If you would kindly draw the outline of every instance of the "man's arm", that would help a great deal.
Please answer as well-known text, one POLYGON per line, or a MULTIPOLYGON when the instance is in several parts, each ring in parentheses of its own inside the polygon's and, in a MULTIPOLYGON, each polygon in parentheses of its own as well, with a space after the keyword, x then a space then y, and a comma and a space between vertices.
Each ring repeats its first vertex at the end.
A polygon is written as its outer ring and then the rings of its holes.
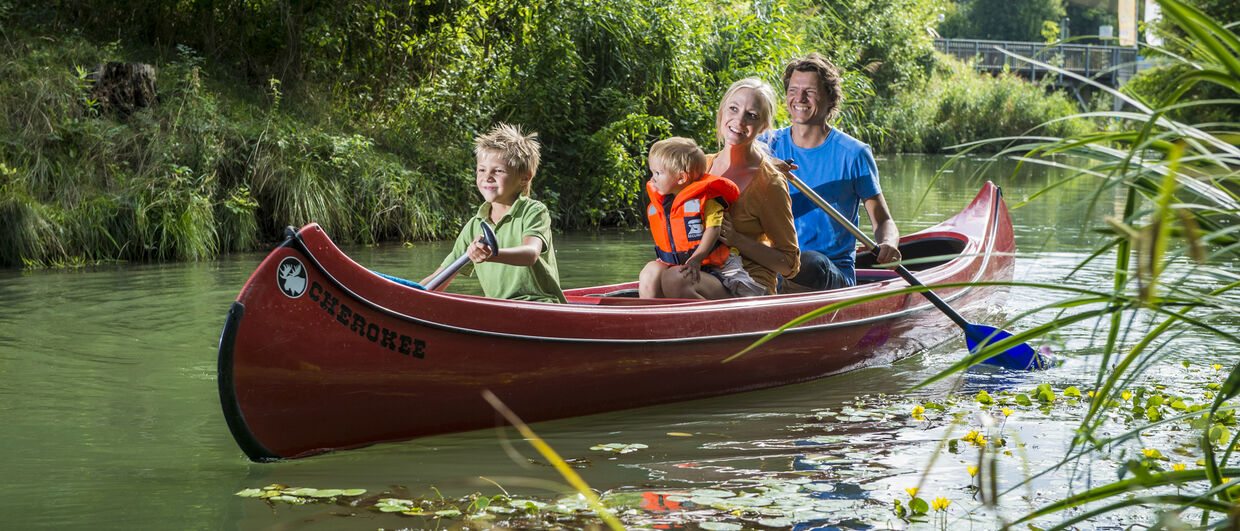
POLYGON ((898 249, 899 239, 899 231, 891 215, 883 194, 880 193, 863 201, 872 224, 875 230, 874 235, 875 241, 878 245, 878 251, 877 262, 881 264, 895 262, 903 259, 898 249))

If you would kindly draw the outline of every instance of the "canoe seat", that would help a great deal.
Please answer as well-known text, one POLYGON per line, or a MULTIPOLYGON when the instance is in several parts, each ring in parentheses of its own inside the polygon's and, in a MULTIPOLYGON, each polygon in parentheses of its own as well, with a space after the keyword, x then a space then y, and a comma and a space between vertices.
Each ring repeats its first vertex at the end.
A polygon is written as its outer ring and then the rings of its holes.
POLYGON ((701 300, 691 299, 667 299, 661 298, 657 299, 628 297, 609 297, 592 294, 584 296, 566 296, 567 302, 571 304, 607 306, 646 306, 689 303, 690 302, 702 302, 701 300))

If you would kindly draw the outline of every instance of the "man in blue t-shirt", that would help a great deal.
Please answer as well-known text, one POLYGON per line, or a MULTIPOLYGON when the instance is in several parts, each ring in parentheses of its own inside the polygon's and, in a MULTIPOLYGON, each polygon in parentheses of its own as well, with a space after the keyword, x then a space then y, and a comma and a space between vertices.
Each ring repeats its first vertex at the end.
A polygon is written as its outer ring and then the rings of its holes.
MULTIPOLYGON (((792 126, 764 133, 759 139, 769 144, 773 157, 783 160, 792 159, 796 175, 855 225, 859 219, 859 206, 863 203, 875 229, 874 238, 878 245, 878 264, 901 260, 898 248, 899 233, 881 191, 876 164, 869 146, 829 125, 838 112, 842 97, 841 79, 837 68, 820 54, 814 52, 803 58, 795 59, 787 65, 784 74, 785 102, 792 126)), ((793 186, 789 187, 801 255, 801 265, 797 276, 785 280, 780 292, 793 292, 839 288, 856 285, 854 267, 856 238, 833 220, 793 186)))

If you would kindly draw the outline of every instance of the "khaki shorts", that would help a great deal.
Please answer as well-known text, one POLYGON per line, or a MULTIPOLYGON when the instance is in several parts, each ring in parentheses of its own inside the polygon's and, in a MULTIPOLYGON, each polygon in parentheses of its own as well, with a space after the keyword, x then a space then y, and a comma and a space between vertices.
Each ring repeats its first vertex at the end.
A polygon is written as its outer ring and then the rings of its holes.
POLYGON ((728 257, 725 263, 712 269, 710 273, 720 280, 726 290, 734 297, 748 297, 766 295, 766 287, 755 281, 744 269, 741 258, 738 254, 732 253, 728 257))

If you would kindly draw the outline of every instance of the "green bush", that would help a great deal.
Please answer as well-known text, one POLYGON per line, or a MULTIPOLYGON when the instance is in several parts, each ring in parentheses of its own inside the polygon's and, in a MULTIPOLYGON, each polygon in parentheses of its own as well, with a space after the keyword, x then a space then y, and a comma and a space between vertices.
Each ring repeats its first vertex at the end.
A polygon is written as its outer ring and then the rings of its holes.
MULTIPOLYGON (((1046 88, 1011 75, 993 76, 974 72, 970 66, 947 56, 939 55, 939 66, 922 89, 902 92, 875 107, 874 121, 884 134, 878 137, 866 137, 878 152, 942 152, 954 146, 982 139, 1006 137, 1028 134, 1036 128, 1044 135, 1067 136, 1084 133, 1093 125, 1082 117, 1053 121, 1078 114, 1074 104, 1061 93, 1046 94, 1046 88)), ((990 146, 995 150, 1003 146, 990 146)))

